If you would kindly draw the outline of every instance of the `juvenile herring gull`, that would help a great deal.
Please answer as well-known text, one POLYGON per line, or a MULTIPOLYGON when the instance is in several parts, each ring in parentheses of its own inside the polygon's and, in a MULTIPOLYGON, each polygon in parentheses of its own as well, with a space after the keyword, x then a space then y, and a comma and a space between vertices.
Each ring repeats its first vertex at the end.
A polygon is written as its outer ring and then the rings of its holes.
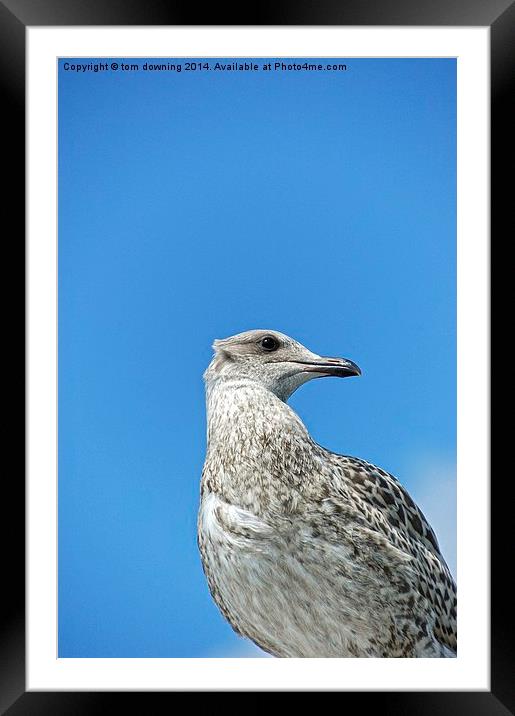
POLYGON ((285 401, 306 381, 326 376, 360 376, 359 366, 347 359, 321 357, 284 334, 269 330, 252 330, 214 343, 215 354, 206 372, 208 446, 202 477, 197 539, 205 573, 213 599, 234 630, 276 657, 456 657, 456 587, 432 530, 425 517, 395 477, 364 460, 336 454, 315 443, 300 419, 285 401))

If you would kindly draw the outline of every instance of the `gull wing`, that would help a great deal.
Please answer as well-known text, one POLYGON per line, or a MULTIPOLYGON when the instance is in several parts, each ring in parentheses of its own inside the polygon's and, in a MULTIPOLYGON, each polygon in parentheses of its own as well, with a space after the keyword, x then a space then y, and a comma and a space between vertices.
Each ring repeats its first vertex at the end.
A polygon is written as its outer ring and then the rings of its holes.
POLYGON ((332 474, 337 476, 334 482, 335 493, 327 498, 334 501, 345 497, 350 482, 353 493, 359 496, 362 509, 366 514, 366 523, 388 540, 391 546, 411 557, 411 568, 416 573, 416 590, 432 603, 435 615, 435 637, 452 651, 456 651, 457 636, 456 631, 456 585, 439 547, 435 534, 424 515, 405 489, 394 476, 372 464, 358 458, 336 454, 325 450, 328 459, 333 467, 332 474))

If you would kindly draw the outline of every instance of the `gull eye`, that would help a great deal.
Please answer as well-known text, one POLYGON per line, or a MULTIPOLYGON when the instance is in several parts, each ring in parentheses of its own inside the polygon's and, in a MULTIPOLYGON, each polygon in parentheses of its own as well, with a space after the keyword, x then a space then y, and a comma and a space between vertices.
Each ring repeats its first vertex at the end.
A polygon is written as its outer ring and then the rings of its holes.
POLYGON ((277 350, 279 346, 279 342, 272 336, 266 336, 260 340, 260 345, 265 351, 270 352, 277 350))

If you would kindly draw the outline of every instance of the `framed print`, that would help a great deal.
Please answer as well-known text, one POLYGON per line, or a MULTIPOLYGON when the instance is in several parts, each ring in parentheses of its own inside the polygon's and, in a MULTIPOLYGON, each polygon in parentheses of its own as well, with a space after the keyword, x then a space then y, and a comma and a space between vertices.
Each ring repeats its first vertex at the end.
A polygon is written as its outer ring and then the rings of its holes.
POLYGON ((495 220, 501 225, 506 189, 500 179, 509 135, 503 104, 513 66, 514 7, 508 3, 475 10, 455 4, 441 11, 425 6, 362 9, 358 3, 260 18, 219 17, 190 25, 188 14, 148 3, 92 10, 75 4, 41 3, 36 7, 15 1, 2 3, 2 71, 13 147, 27 146, 26 178, 18 152, 7 211, 26 205, 27 349, 27 480, 15 483, 11 610, 5 612, 2 706, 9 714, 98 710, 108 698, 171 699, 175 691, 345 691, 344 699, 380 699, 388 711, 508 713, 513 707, 505 594, 496 588, 507 523, 489 475, 489 321, 490 151, 495 220), (301 552, 277 553, 267 506, 279 496, 288 526, 306 514, 301 552), (328 606, 337 571, 349 589, 344 633, 328 606), (354 552, 341 567, 341 514, 375 540, 361 543, 353 526, 354 552), (401 623, 413 574, 424 573, 416 604, 432 616, 401 623), (218 432, 225 423, 261 435, 255 457, 242 452, 241 432, 218 432), (322 489, 319 499, 283 479, 281 466, 322 489), (269 433, 276 407, 285 422, 278 430, 287 459, 272 450, 269 433), (220 509, 228 509, 229 558, 221 558, 220 509), (221 409, 216 386, 230 373, 235 392, 221 409), (397 556, 393 573, 377 557, 385 537, 397 556), (241 488, 225 481, 234 459, 247 476, 241 488), (292 562, 318 577, 306 593, 292 562), (312 376, 355 376, 349 381, 318 380, 289 396, 312 376), (237 549, 251 537, 252 543, 250 562, 238 562, 237 549), (351 493, 334 481, 339 469, 353 480, 351 493), (260 598, 276 583, 281 607, 260 598), (383 618, 398 630, 382 640, 383 618), (271 466, 272 483, 265 485, 261 465, 271 466), (267 576, 256 588, 258 562, 267 576), (381 564, 382 578, 366 590, 381 564))

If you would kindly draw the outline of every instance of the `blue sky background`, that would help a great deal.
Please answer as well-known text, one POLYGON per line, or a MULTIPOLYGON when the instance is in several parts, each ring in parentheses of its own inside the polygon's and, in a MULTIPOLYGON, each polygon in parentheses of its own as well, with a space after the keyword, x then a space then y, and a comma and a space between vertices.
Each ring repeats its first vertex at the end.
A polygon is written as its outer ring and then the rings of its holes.
POLYGON ((252 328, 274 328, 291 335, 318 353, 347 356, 364 370, 361 379, 313 381, 290 400, 318 442, 335 451, 363 457, 396 474, 419 502, 435 528, 450 565, 455 572, 455 493, 456 65, 453 59, 349 60, 347 72, 126 72, 72 73, 59 66, 59 657, 155 657, 260 656, 260 652, 235 635, 220 615, 208 593, 196 546, 196 518, 200 475, 205 451, 205 412, 202 374, 210 359, 212 340, 252 328))

